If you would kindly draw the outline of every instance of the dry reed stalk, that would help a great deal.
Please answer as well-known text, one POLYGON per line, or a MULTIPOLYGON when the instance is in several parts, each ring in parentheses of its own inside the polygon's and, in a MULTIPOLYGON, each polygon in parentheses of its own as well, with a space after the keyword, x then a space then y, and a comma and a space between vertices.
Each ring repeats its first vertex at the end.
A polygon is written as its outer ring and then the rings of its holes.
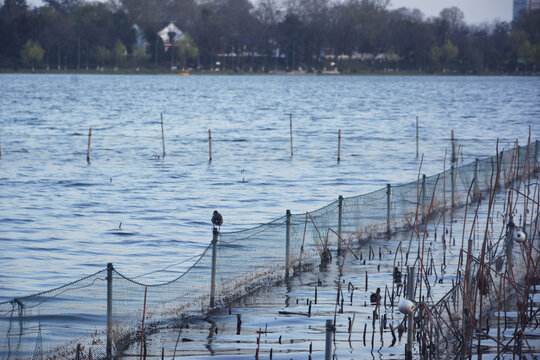
POLYGON ((301 263, 303 255, 304 247, 305 240, 307 227, 308 214, 306 211, 306 216, 305 221, 303 235, 300 254, 299 261, 299 265, 297 266, 301 267, 301 263))
POLYGON ((181 325, 180 323, 180 328, 176 342, 173 354, 172 360, 175 360, 176 353, 177 351, 177 347, 182 333, 184 321, 182 319, 181 325))
MULTIPOLYGON (((420 202, 420 178, 422 167, 424 156, 423 154, 420 161, 418 176, 417 177, 417 199, 416 203, 415 220, 414 224, 411 225, 412 228, 416 228, 417 239, 419 240, 420 229, 419 224, 418 218, 420 202)), ((406 257, 405 266, 408 265, 408 256, 410 252, 413 238, 415 231, 411 232, 411 236, 406 254, 406 257)), ((418 253, 419 251, 419 244, 418 246, 418 253)))
POLYGON ((353 317, 350 323, 348 335, 348 340, 349 344, 351 343, 351 339, 352 331, 354 325, 355 317, 356 313, 353 313, 353 317))
MULTIPOLYGON (((310 214, 307 212, 306 214, 310 219, 318 234, 320 242, 320 245, 324 245, 324 243, 322 239, 322 237, 318 228, 310 214)), ((326 246, 324 246, 323 250, 327 249, 326 248, 326 246)), ((317 243, 317 244, 319 248, 319 243, 317 243)))
MULTIPOLYGON (((433 190, 430 205, 426 218, 424 222, 424 231, 422 241, 422 250, 420 264, 420 279, 423 279, 424 269, 424 255, 425 241, 427 234, 427 228, 429 221, 430 216, 432 212, 435 195, 435 193, 440 176, 438 174, 433 190)), ((420 282, 419 297, 420 299, 422 295, 422 282, 420 282)))
POLYGON ((255 358, 257 360, 259 360, 260 345, 261 335, 262 333, 261 328, 259 328, 257 342, 257 348, 255 358))
POLYGON ((147 291, 147 287, 149 286, 145 286, 144 302, 143 309, 143 313, 141 331, 141 340, 140 359, 142 360, 143 356, 143 352, 144 336, 144 329, 145 313, 146 309, 147 291))
MULTIPOLYGON (((486 225, 482 246, 480 262, 480 272, 479 279, 476 281, 481 281, 483 285, 480 286, 486 287, 487 283, 486 275, 484 273, 484 269, 485 255, 489 232, 489 223, 492 211, 495 204, 495 190, 498 185, 497 181, 498 177, 496 177, 495 184, 493 184, 493 179, 495 170, 492 160, 492 170, 490 182, 488 212, 487 216, 486 225)), ((482 297, 484 290, 480 291, 480 300, 479 319, 477 329, 477 333, 480 333, 481 329, 483 308, 483 304, 482 297)), ((476 299, 478 292, 479 286, 476 286, 475 293, 475 297, 474 308, 473 313, 476 313, 476 299)), ((481 341, 481 337, 478 337, 478 351, 480 351, 481 341)))
MULTIPOLYGON (((348 244, 348 242, 339 234, 331 228, 328 229, 328 230, 335 234, 338 238, 338 240, 346 245, 348 244)), ((354 256, 356 260, 358 260, 360 259, 356 253, 349 247, 349 250, 353 256, 354 256)), ((349 244, 350 244, 351 238, 349 240, 349 244)))
POLYGON ((443 266, 446 266, 446 236, 445 238, 446 230, 446 213, 447 209, 446 198, 446 165, 447 151, 445 148, 445 153, 443 161, 443 214, 442 212, 443 224, 442 238, 443 248, 443 266))

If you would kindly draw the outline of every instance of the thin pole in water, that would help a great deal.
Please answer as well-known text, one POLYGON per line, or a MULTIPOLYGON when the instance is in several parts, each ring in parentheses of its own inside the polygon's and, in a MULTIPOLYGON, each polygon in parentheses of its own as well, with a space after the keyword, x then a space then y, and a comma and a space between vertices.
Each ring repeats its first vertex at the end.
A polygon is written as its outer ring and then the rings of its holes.
POLYGON ((457 157, 456 153, 455 144, 454 130, 451 130, 451 139, 452 153, 451 162, 454 163, 457 161, 457 157))
POLYGON ((211 278, 210 307, 213 308, 215 303, 215 294, 216 272, 217 250, 217 245, 219 233, 218 229, 214 227, 213 229, 212 252, 212 259, 211 278))
POLYGON ((286 213, 286 257, 285 261, 286 269, 286 277, 290 276, 289 275, 290 257, 290 240, 291 220, 291 214, 290 210, 287 210, 286 213))
MULTIPOLYGON (((407 316, 407 341, 405 351, 405 359, 412 359, 412 353, 414 337, 414 312, 410 312, 407 316)), ((414 302, 415 276, 415 268, 411 266, 409 269, 408 280, 407 278, 408 286, 408 296, 407 296, 409 300, 414 302)))
POLYGON ((209 160, 211 163, 212 159, 212 140, 211 129, 208 130, 209 140, 209 160))
POLYGON ((164 131, 163 114, 162 112, 161 114, 161 124, 162 140, 163 152, 162 157, 164 158, 166 153, 165 150, 165 146, 164 131))
POLYGON ((106 357, 108 360, 112 359, 112 307, 113 285, 112 283, 113 279, 112 275, 114 267, 112 263, 108 263, 107 266, 107 332, 106 353, 106 357))
POLYGON ((416 116, 416 155, 417 159, 419 155, 419 123, 418 116, 416 116))
POLYGON ((391 185, 389 184, 387 184, 387 235, 389 236, 391 233, 391 185))
POLYGON ((290 121, 290 142, 291 158, 293 155, 293 140, 292 123, 292 118, 293 114, 291 113, 289 113, 290 121))
POLYGON ((339 194, 338 201, 338 236, 339 234, 338 241, 338 254, 342 253, 341 252, 341 243, 342 229, 343 209, 343 196, 339 194))
POLYGON ((339 129, 338 134, 338 153, 337 162, 340 163, 340 155, 341 151, 340 153, 341 147, 341 129, 339 129))
POLYGON ((334 330, 334 327, 333 322, 331 319, 327 319, 326 322, 326 332, 325 353, 325 360, 329 360, 332 359, 332 334, 334 330))
POLYGON ((90 126, 89 131, 88 140, 87 157, 87 163, 90 164, 90 160, 91 146, 92 128, 90 126))
POLYGON ((143 309, 143 313, 141 329, 141 343, 140 356, 140 360, 144 359, 143 358, 143 344, 145 343, 144 334, 144 324, 146 307, 147 295, 147 286, 145 286, 144 301, 143 309))
MULTIPOLYGON (((535 163, 534 167, 535 171, 537 169, 539 164, 538 161, 539 148, 540 144, 538 140, 536 140, 535 143, 534 161, 535 163)), ((1 155, 1 145, 0 147, 0 157, 1 155)))

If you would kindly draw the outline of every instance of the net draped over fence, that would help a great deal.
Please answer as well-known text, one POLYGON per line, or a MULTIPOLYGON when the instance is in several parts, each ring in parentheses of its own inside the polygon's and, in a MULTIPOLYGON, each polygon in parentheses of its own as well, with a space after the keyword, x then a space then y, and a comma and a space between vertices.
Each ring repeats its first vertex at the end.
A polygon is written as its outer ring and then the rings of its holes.
POLYGON ((104 358, 119 355, 137 340, 137 333, 145 312, 145 329, 167 324, 179 324, 184 316, 202 314, 258 287, 272 284, 305 265, 319 260, 324 248, 341 246, 335 233, 341 233, 343 239, 354 238, 364 239, 406 229, 416 222, 415 215, 419 214, 419 223, 431 212, 461 206, 488 191, 499 157, 501 166, 501 183, 507 184, 515 179, 511 173, 519 177, 538 168, 539 142, 503 152, 495 156, 462 166, 451 167, 442 173, 402 185, 391 186, 366 194, 337 200, 315 211, 301 214, 288 214, 273 221, 248 230, 229 233, 214 233, 214 239, 191 267, 179 277, 167 283, 151 285, 140 283, 116 271, 111 264, 105 269, 77 281, 49 291, 0 303, 0 359, 37 358, 74 358, 77 344, 86 352, 91 349, 93 357, 104 358))

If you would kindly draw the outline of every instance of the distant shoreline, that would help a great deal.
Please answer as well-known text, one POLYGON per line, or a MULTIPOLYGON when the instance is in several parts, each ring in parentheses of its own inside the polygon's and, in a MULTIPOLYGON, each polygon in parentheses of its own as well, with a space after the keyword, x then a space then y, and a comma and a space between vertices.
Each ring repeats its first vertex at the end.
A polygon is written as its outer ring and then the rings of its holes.
POLYGON ((133 69, 117 70, 119 71, 107 70, 102 71, 94 70, 51 70, 37 69, 33 71, 29 69, 0 69, 0 74, 24 74, 79 75, 147 75, 196 76, 214 75, 233 76, 523 76, 532 77, 539 76, 540 73, 517 73, 483 72, 468 73, 458 72, 433 72, 403 71, 371 71, 351 73, 317 72, 287 72, 283 71, 269 72, 243 72, 221 71, 191 71, 187 72, 177 71, 167 71, 157 70, 155 71, 147 69, 139 71, 133 69))

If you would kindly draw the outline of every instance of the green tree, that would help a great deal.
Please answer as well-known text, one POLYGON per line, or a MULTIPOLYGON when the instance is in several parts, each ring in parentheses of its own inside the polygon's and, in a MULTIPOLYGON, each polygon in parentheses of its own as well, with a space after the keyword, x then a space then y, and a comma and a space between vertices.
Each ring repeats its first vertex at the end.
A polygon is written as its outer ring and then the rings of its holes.
POLYGON ((105 66, 106 62, 110 59, 111 53, 108 49, 102 46, 96 46, 98 47, 94 48, 93 55, 97 62, 98 62, 98 66, 103 67, 105 66))
POLYGON ((118 68, 118 65, 123 63, 127 55, 127 50, 125 45, 119 40, 117 40, 114 47, 115 63, 116 68, 118 68))
POLYGON ((184 32, 184 37, 178 41, 177 41, 175 45, 178 57, 182 60, 182 67, 186 67, 188 61, 193 61, 197 59, 199 55, 199 50, 190 35, 184 32))
POLYGON ((150 57, 146 50, 146 44, 141 44, 140 46, 135 48, 133 52, 133 56, 135 59, 137 66, 139 66, 141 62, 142 63, 147 61, 150 57))
POLYGON ((458 47, 453 44, 451 40, 446 40, 446 41, 442 48, 441 49, 441 55, 445 66, 449 66, 449 64, 457 58, 459 54, 459 50, 458 47))
POLYGON ((44 55, 44 51, 40 44, 36 41, 28 40, 21 51, 21 57, 25 63, 32 66, 32 71, 34 71, 36 64, 39 64, 42 60, 44 55))

